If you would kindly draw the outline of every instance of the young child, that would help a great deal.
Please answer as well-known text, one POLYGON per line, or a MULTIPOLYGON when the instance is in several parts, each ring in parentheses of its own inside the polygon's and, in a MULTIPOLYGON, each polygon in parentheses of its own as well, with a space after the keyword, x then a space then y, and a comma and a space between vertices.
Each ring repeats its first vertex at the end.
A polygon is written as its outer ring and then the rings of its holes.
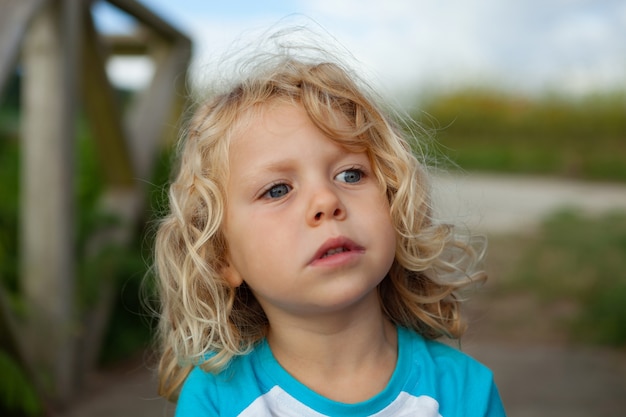
POLYGON ((170 188, 170 212, 159 225, 156 244, 156 268, 160 284, 161 395, 177 401, 177 416, 504 416, 503 407, 489 370, 459 351, 433 340, 442 337, 459 338, 466 329, 460 316, 458 290, 486 278, 484 273, 471 271, 480 256, 446 224, 438 224, 433 216, 425 167, 416 159, 406 135, 375 101, 367 86, 339 63, 318 61, 284 52, 255 61, 259 64, 233 87, 201 105, 190 122, 182 150, 179 171, 170 188))

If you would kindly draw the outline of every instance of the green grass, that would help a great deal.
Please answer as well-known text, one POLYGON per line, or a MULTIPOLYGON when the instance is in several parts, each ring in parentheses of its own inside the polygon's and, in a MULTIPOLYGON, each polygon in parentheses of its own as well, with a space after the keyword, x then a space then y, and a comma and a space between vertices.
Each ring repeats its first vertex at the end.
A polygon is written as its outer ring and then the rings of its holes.
POLYGON ((464 90, 449 95, 433 97, 422 106, 423 113, 413 115, 417 121, 436 131, 436 138, 443 154, 463 169, 470 170, 540 174, 592 180, 626 181, 626 92, 592 95, 574 100, 556 96, 546 96, 538 98, 528 98, 487 90, 464 90))
POLYGON ((535 294, 543 303, 552 303, 565 300, 573 301, 578 307, 567 328, 572 339, 580 342, 605 344, 626 347, 626 212, 613 212, 600 217, 589 217, 573 211, 561 211, 546 219, 538 233, 528 237, 519 239, 516 248, 519 253, 514 264, 509 266, 501 279, 505 293, 528 292, 535 294))

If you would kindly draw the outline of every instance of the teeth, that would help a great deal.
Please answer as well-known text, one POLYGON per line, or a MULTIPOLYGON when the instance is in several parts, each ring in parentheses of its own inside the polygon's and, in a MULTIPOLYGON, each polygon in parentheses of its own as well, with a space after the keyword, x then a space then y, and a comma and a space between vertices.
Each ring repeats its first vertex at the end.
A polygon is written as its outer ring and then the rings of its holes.
POLYGON ((335 254, 345 252, 346 250, 346 249, 342 247, 340 248, 332 249, 325 253, 322 257, 323 258, 334 255, 335 254))

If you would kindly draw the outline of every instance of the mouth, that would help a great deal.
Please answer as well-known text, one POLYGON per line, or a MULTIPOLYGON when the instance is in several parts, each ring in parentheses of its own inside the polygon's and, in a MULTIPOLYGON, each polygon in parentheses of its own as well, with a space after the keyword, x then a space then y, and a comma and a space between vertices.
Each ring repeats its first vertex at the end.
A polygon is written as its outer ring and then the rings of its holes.
POLYGON ((349 239, 344 237, 339 237, 327 240, 318 250, 314 256, 312 262, 319 260, 324 259, 341 254, 348 252, 364 252, 364 248, 358 245, 349 239))
POLYGON ((345 252, 350 251, 348 248, 341 247, 339 248, 331 249, 323 254, 320 258, 320 259, 324 259, 325 258, 336 254, 345 252))

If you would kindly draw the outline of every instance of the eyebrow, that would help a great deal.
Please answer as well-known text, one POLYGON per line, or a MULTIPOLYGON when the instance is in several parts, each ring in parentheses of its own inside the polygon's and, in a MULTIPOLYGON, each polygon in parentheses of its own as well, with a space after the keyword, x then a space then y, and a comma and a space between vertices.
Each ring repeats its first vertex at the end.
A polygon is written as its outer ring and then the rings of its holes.
POLYGON ((259 175, 268 174, 277 174, 295 171, 294 165, 296 160, 291 159, 286 160, 272 161, 252 167, 255 169, 248 171, 241 176, 241 180, 245 187, 254 187, 259 181, 259 175))
POLYGON ((297 162, 296 159, 288 158, 290 159, 282 159, 261 164, 256 167, 256 170, 260 172, 268 172, 272 173, 277 172, 275 173, 281 172, 290 171, 294 170, 297 162))

